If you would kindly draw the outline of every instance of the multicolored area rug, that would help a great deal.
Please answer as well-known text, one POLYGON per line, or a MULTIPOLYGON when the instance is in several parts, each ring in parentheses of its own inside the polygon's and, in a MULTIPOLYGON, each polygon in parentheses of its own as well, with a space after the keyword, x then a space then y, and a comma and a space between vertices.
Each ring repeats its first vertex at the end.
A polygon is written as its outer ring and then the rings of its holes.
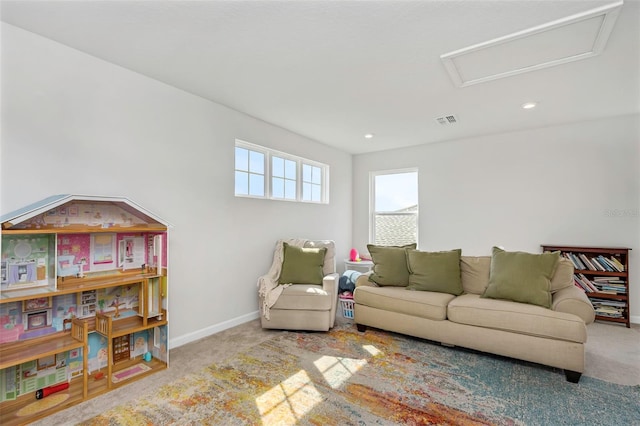
POLYGON ((393 424, 436 425, 640 425, 640 386, 621 386, 583 376, 579 384, 567 383, 561 370, 456 348, 448 348, 418 339, 370 329, 364 334, 356 331, 355 326, 345 325, 326 333, 284 332, 222 363, 211 366, 83 423, 87 425, 182 425, 187 424, 232 425, 388 425, 393 424))

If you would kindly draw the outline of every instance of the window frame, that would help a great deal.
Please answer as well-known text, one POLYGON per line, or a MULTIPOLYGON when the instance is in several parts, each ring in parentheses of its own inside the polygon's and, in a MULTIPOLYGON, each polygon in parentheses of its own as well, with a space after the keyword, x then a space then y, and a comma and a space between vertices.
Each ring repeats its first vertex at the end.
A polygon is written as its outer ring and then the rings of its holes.
POLYGON ((419 170, 416 166, 411 168, 393 169, 387 170, 371 171, 369 174, 369 240, 370 244, 376 244, 376 215, 398 215, 415 216, 416 227, 415 231, 416 239, 415 243, 419 245, 419 170), (402 174, 405 173, 416 173, 417 207, 416 212, 406 212, 402 213, 396 212, 377 212, 375 207, 376 201, 375 197, 376 195, 375 181, 377 176, 380 176, 394 174, 402 174))
POLYGON ((329 165, 305 158, 297 156, 238 139, 236 138, 234 148, 234 196, 242 198, 267 199, 271 200, 308 203, 317 204, 329 204, 329 165), (236 148, 240 148, 252 151, 258 152, 264 155, 264 195, 260 196, 248 194, 239 194, 235 192, 236 172, 241 171, 235 168, 236 158, 236 148), (286 161, 293 161, 296 165, 296 174, 295 181, 296 189, 295 199, 283 197, 275 197, 273 193, 273 181, 274 177, 278 179, 287 179, 283 177, 273 175, 273 156, 284 160, 286 170, 286 161), (320 200, 313 200, 303 199, 303 169, 304 165, 319 168, 321 173, 320 186, 320 200))

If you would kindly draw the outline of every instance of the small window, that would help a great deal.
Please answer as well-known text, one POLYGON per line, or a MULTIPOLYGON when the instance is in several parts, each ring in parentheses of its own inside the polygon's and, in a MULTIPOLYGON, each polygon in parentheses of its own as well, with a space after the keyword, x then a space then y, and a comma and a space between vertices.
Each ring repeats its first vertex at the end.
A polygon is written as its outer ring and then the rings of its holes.
POLYGON ((235 147, 235 195, 248 195, 258 197, 264 197, 265 193, 265 154, 261 152, 239 147, 235 147))
POLYGON ((303 187, 302 196, 303 201, 309 201, 322 202, 322 169, 319 167, 307 164, 303 164, 302 183, 303 187))
POLYGON ((372 196, 371 205, 371 217, 370 226, 372 235, 370 240, 377 245, 404 245, 418 242, 418 171, 406 171, 376 172, 371 175, 372 196))
POLYGON ((257 145, 242 141, 236 139, 235 152, 235 196, 266 198, 282 200, 323 203, 328 203, 329 198, 328 187, 329 166, 321 163, 273 150, 257 145))
POLYGON ((290 160, 272 155, 272 194, 273 198, 296 200, 297 194, 297 165, 295 161, 290 160))

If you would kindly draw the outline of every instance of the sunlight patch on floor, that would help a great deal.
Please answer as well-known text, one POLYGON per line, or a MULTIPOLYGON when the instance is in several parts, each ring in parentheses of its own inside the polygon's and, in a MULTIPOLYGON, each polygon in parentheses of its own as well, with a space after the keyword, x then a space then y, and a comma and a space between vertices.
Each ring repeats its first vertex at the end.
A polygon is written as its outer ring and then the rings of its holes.
POLYGON ((374 356, 377 356, 382 354, 382 352, 372 345, 363 345, 363 349, 370 353, 374 356))
POLYGON ((304 370, 300 371, 272 388, 256 399, 256 404, 259 410, 263 424, 295 424, 316 405, 323 400, 322 395, 317 391, 308 375, 304 370))
POLYGON ((327 356, 323 356, 315 361, 314 364, 318 370, 322 373, 326 381, 332 388, 336 389, 343 385, 343 384, 367 363, 367 359, 356 359, 327 356))

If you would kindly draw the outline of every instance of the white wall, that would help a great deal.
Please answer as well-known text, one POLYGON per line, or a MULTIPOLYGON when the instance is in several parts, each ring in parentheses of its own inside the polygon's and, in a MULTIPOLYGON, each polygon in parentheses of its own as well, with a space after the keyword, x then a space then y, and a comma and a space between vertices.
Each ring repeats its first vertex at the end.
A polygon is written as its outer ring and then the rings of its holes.
POLYGON ((640 323, 640 174, 638 164, 640 153, 640 117, 636 115, 454 141, 405 149, 354 156, 353 244, 362 251, 368 242, 368 175, 372 171, 411 167, 419 167, 419 248, 423 250, 445 250, 461 247, 467 255, 489 255, 493 245, 502 245, 508 250, 539 252, 541 244, 551 244, 629 247, 633 249, 630 264, 631 320, 640 323))
POLYGON ((284 237, 326 238, 336 240, 339 258, 347 257, 351 236, 351 156, 345 153, 77 51, 52 41, 3 23, 2 28, 2 82, 1 211, 5 213, 54 194, 70 193, 126 196, 171 223, 170 239, 170 331, 172 344, 177 345, 250 319, 257 318, 257 277, 267 271, 271 263, 275 240, 284 237), (322 205, 234 198, 234 143, 235 137, 330 165, 330 205, 322 205))

